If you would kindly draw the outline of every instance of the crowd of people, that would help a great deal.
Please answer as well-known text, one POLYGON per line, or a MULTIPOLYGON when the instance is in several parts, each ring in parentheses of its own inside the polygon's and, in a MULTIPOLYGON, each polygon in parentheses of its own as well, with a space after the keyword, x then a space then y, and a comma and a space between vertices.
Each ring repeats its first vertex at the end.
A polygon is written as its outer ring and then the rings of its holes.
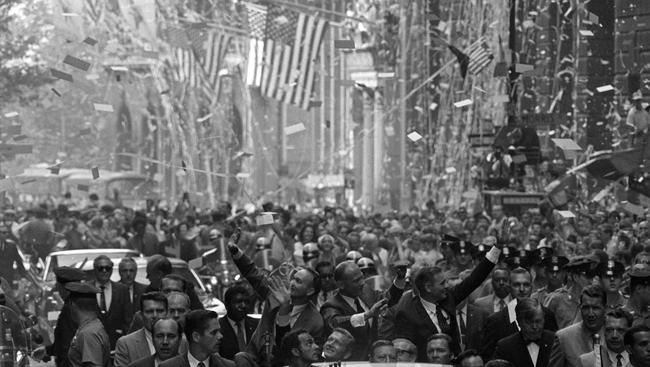
POLYGON ((137 267, 133 258, 123 258, 118 265, 120 281, 110 281, 114 265, 106 254, 94 258, 91 280, 80 268, 63 266, 56 269, 56 289, 65 301, 57 322, 54 340, 32 351, 33 358, 46 361, 53 357, 57 366, 189 366, 194 367, 237 366, 242 367, 338 365, 347 361, 429 363, 463 366, 531 366, 535 367, 650 366, 650 325, 645 321, 650 313, 650 226, 647 218, 594 204, 572 209, 576 217, 568 217, 545 205, 530 209, 493 206, 490 211, 438 210, 432 202, 408 212, 360 215, 349 209, 328 207, 308 213, 266 202, 259 210, 234 209, 226 202, 209 212, 199 212, 186 198, 173 210, 157 206, 139 212, 96 202, 79 211, 63 203, 27 210, 5 209, 0 227, 1 244, 8 266, 0 266, 1 275, 10 281, 25 271, 16 249, 38 258, 56 249, 129 247, 147 256, 147 285, 135 282, 137 267), (192 260, 211 248, 220 255, 198 271, 234 270, 237 275, 221 295, 227 312, 224 316, 204 309, 189 281, 173 272, 169 256, 192 260))

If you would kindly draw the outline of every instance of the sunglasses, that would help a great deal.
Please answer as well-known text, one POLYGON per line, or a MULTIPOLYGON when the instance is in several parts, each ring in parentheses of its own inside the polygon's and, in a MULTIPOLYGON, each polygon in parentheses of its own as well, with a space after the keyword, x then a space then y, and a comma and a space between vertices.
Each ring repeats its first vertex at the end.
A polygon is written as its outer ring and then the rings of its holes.
POLYGON ((95 267, 95 270, 99 271, 103 271, 108 272, 112 270, 114 268, 111 266, 101 266, 99 267, 95 267))

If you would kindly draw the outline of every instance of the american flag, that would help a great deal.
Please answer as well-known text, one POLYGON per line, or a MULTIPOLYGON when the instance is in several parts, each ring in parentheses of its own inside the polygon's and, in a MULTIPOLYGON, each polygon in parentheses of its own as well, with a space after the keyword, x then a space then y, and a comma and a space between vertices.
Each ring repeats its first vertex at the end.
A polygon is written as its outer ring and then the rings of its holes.
POLYGON ((320 18, 273 5, 265 6, 247 4, 248 22, 251 35, 248 60, 247 81, 248 85, 259 87, 262 95, 307 110, 315 84, 316 72, 315 64, 319 57, 321 46, 328 24, 326 20, 320 18))
POLYGON ((201 89, 207 98, 211 101, 218 97, 220 84, 220 78, 219 71, 223 68, 224 59, 231 41, 231 36, 212 30, 193 28, 188 28, 187 30, 173 29, 168 32, 168 39, 173 48, 176 61, 176 71, 175 76, 178 81, 186 82, 192 87, 201 89))
POLYGON ((494 57, 491 53, 489 48, 484 38, 482 36, 478 41, 471 45, 467 51, 469 58, 469 62, 468 69, 469 73, 476 75, 481 72, 484 68, 488 66, 494 57))

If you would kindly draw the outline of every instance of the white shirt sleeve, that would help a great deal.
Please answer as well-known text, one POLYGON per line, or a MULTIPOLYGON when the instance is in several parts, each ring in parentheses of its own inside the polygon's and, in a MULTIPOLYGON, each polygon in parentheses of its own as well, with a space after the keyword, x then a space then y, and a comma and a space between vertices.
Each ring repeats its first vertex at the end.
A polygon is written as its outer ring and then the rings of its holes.
POLYGON ((497 264, 501 253, 501 249, 500 249, 495 246, 494 245, 486 255, 485 255, 488 260, 494 264, 497 264))

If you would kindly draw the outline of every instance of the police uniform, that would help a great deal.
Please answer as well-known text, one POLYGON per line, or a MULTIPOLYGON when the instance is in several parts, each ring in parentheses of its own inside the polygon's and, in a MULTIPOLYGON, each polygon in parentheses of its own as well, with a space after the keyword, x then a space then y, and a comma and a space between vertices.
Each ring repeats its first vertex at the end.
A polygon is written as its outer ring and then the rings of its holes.
MULTIPOLYGON (((557 272, 561 270, 568 263, 568 259, 563 256, 549 256, 542 258, 538 265, 542 266, 545 270, 546 274, 553 272, 557 272)), ((555 290, 549 291, 549 286, 545 285, 534 292, 530 297, 538 300, 540 304, 545 305, 549 295, 555 290)))
POLYGON ((526 250, 524 249, 513 251, 509 253, 509 257, 504 260, 510 269, 515 269, 521 267, 530 270, 532 264, 531 251, 526 250))
MULTIPOLYGON (((581 317, 579 310, 581 289, 576 292, 576 289, 570 288, 568 284, 548 294, 545 306, 555 314, 559 330, 580 321, 581 317)), ((582 274, 591 277, 595 276, 597 268, 598 262, 594 259, 588 256, 580 256, 571 259, 565 267, 568 273, 577 274, 582 274)))
MULTIPOLYGON (((623 308, 631 314, 633 318, 633 322, 632 326, 640 325, 645 324, 646 326, 650 325, 650 313, 647 308, 643 310, 636 310, 631 303, 632 297, 630 297, 623 308)), ((636 264, 630 269, 629 274, 631 280, 639 281, 643 284, 650 285, 650 267, 646 264, 636 264)))
MULTIPOLYGON (((610 260, 606 263, 602 263, 598 270, 602 280, 608 279, 612 282, 614 282, 616 278, 622 278, 625 271, 625 267, 621 262, 610 260)), ((615 292, 611 292, 609 289, 605 289, 607 292, 607 306, 611 308, 621 307, 627 304, 627 299, 623 295, 619 288, 615 292)))
POLYGON ((543 259, 550 257, 554 254, 553 248, 549 247, 545 245, 545 246, 538 247, 534 250, 531 251, 530 256, 532 264, 531 269, 532 274, 533 272, 533 286, 534 292, 547 287, 547 279, 542 263, 543 259))
MULTIPOLYGON (((70 363, 68 359, 68 352, 70 343, 76 332, 77 328, 77 324, 74 320, 71 313, 69 301, 67 297, 59 314, 54 332, 54 343, 46 347, 46 355, 55 357, 55 362, 57 367, 70 367, 70 363)), ((66 283, 83 281, 86 277, 85 273, 81 270, 73 267, 63 266, 55 270, 56 281, 63 287, 66 283)))
MULTIPOLYGON (((110 365, 110 343, 108 335, 104 327, 99 318, 95 317, 91 319, 82 321, 71 343, 68 354, 68 358, 72 367, 82 367, 86 364, 99 367, 106 367, 110 365)), ((71 282, 64 287, 71 292, 70 299, 73 301, 80 298, 96 299, 96 295, 100 291, 95 287, 86 283, 71 282)))

